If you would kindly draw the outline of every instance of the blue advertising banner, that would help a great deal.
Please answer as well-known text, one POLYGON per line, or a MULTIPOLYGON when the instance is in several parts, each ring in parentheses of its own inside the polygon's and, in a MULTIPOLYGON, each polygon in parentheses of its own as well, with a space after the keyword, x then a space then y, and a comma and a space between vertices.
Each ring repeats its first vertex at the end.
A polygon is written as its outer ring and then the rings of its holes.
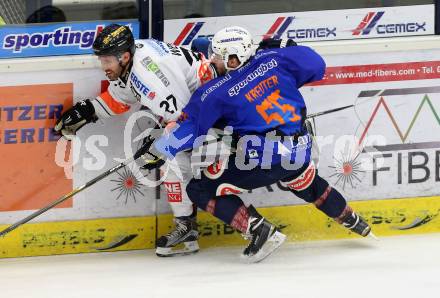
POLYGON ((92 54, 92 45, 98 33, 107 25, 115 22, 129 26, 136 40, 139 36, 139 23, 135 21, 94 21, 90 22, 60 23, 39 25, 22 25, 24 26, 10 25, 0 26, 0 58, 32 57, 41 56, 87 54, 92 54))

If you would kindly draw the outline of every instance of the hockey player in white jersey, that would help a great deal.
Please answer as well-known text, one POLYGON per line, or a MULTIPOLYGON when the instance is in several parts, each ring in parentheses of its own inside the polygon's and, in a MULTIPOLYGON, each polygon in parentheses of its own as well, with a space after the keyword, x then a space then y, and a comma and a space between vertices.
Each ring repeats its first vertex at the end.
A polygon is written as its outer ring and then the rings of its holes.
MULTIPOLYGON (((135 41, 129 27, 113 24, 104 28, 93 44, 94 53, 98 56, 102 67, 110 83, 108 90, 92 100, 84 100, 75 104, 72 108, 64 113, 55 125, 55 130, 66 136, 74 135, 76 131, 86 124, 104 118, 123 113, 129 110, 131 105, 138 102, 147 107, 156 115, 163 118, 165 124, 172 124, 181 114, 181 110, 188 102, 192 93, 200 86, 216 76, 215 67, 200 53, 193 52, 177 46, 152 39, 135 41)), ((199 250, 198 241, 198 233, 196 221, 196 211, 186 192, 186 186, 191 178, 190 153, 182 152, 176 157, 183 179, 179 179, 178 175, 174 171, 169 171, 163 182, 175 219, 175 229, 158 239, 156 245, 156 255, 161 256, 169 256, 193 253, 199 250), (175 246, 184 243, 184 249, 176 250, 175 246)))

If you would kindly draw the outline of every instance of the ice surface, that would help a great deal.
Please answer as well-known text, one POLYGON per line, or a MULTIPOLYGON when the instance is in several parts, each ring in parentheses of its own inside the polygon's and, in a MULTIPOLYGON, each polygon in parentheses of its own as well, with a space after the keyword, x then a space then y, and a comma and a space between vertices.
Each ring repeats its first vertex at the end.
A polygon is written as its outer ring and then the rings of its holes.
POLYGON ((385 237, 378 241, 371 239, 363 239, 293 243, 284 244, 278 251, 259 264, 244 264, 238 262, 242 247, 202 249, 197 255, 171 258, 157 258, 152 250, 11 259, 0 259, 0 298, 25 298, 116 297, 149 297, 203 298, 219 297, 223 298, 236 297, 267 297, 272 298, 285 297, 312 298, 349 297, 359 298, 406 297, 440 297, 440 234, 428 234, 411 236, 385 237))

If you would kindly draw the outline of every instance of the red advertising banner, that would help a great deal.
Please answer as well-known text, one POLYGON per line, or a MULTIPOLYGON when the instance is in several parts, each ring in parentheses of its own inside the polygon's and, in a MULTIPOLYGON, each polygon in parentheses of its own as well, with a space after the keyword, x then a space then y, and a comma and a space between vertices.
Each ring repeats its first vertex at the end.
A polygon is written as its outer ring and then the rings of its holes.
POLYGON ((325 75, 323 80, 308 85, 329 85, 342 84, 365 83, 377 82, 400 81, 412 80, 431 79, 435 79, 440 78, 440 61, 427 61, 425 62, 391 63, 389 64, 379 64, 361 65, 345 66, 327 67, 325 75))
MULTIPOLYGON (((55 153, 57 136, 53 134, 53 127, 56 120, 62 112, 63 107, 71 107, 73 99, 73 84, 67 83, 65 84, 49 84, 0 87, 0 211, 32 210, 41 208, 60 196, 72 190, 72 181, 64 177, 64 169, 55 164, 55 153)), ((59 207, 72 207, 72 200, 60 205, 59 207)))

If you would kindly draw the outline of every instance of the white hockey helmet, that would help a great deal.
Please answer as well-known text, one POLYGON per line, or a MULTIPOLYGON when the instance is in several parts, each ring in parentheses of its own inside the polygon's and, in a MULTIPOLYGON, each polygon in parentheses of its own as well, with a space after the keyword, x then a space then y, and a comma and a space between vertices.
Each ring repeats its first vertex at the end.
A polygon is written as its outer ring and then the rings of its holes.
POLYGON ((227 70, 231 70, 239 68, 248 61, 254 52, 252 36, 249 31, 241 27, 237 26, 233 26, 231 27, 227 27, 219 31, 213 36, 209 49, 209 55, 211 59, 213 55, 217 55, 222 59, 227 70), (228 60, 231 55, 236 55, 240 63, 238 67, 234 68, 228 67, 228 60))

